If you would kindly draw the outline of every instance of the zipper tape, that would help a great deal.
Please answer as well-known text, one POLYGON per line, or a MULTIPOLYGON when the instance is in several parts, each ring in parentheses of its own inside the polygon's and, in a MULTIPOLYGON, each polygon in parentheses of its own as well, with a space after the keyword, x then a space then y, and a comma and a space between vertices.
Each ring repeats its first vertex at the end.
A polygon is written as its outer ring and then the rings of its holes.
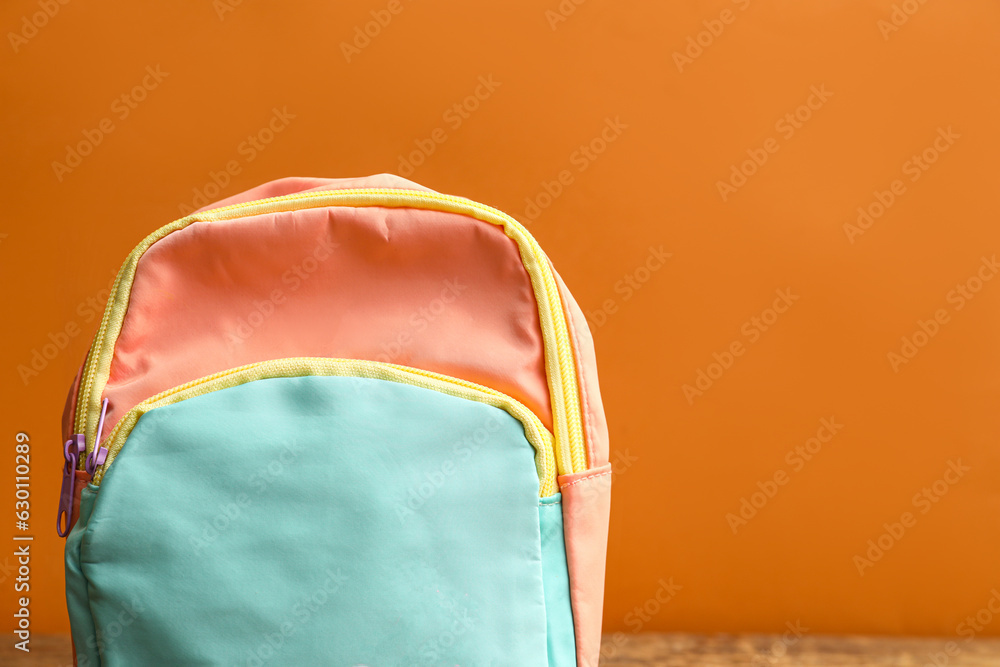
POLYGON ((283 377, 336 376, 386 380, 437 391, 468 400, 473 400, 502 409, 521 422, 527 439, 536 451, 535 462, 538 475, 541 497, 551 496, 558 491, 554 457, 553 436, 531 410, 515 399, 499 391, 468 381, 420 369, 374 361, 311 357, 299 357, 254 363, 220 372, 177 386, 147 399, 134 407, 122 417, 99 447, 99 451, 106 451, 106 457, 96 469, 91 483, 99 485, 141 416, 154 409, 180 402, 187 399, 258 380, 283 377))
POLYGON ((529 275, 538 306, 540 327, 543 337, 546 372, 552 406, 556 466, 559 475, 584 471, 587 466, 574 355, 560 295, 549 261, 537 242, 519 222, 499 210, 467 199, 423 191, 372 188, 307 192, 236 204, 195 214, 170 223, 149 235, 129 254, 117 276, 103 316, 86 361, 79 389, 75 419, 75 432, 85 434, 88 454, 95 445, 102 393, 109 377, 115 342, 122 328, 139 259, 157 241, 196 222, 216 222, 242 217, 330 206, 363 207, 404 207, 455 213, 503 227, 506 235, 516 242, 525 268, 529 275))

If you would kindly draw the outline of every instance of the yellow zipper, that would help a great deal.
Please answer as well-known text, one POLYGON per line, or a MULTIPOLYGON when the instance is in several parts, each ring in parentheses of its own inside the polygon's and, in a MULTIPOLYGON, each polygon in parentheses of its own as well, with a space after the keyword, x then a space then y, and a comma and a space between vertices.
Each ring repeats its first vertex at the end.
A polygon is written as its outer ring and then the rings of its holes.
POLYGON ((121 418, 99 447, 108 449, 106 459, 96 470, 92 480, 98 486, 141 416, 153 409, 174 404, 187 399, 258 380, 273 378, 315 376, 333 376, 378 379, 419 387, 478 402, 502 409, 522 423, 526 438, 536 450, 535 463, 539 478, 540 496, 547 497, 557 492, 553 437, 534 413, 519 401, 499 391, 471 382, 425 370, 387 363, 363 360, 311 357, 279 359, 254 363, 209 375, 164 391, 139 403, 121 418))
POLYGON ((574 356, 560 294, 549 261, 536 241, 518 221, 499 210, 467 199, 423 191, 372 188, 308 192, 246 202, 198 213, 170 223, 149 235, 131 252, 116 277, 101 323, 86 360, 78 395, 75 423, 75 432, 85 434, 88 453, 93 449, 102 393, 109 377, 115 342, 121 330, 138 262, 143 253, 158 240, 195 222, 209 222, 256 215, 328 206, 364 207, 369 206, 418 208, 466 215, 503 228, 506 235, 518 243, 522 261, 531 280, 539 310, 539 318, 544 344, 546 371, 552 406, 555 458, 558 475, 584 471, 587 466, 574 356))

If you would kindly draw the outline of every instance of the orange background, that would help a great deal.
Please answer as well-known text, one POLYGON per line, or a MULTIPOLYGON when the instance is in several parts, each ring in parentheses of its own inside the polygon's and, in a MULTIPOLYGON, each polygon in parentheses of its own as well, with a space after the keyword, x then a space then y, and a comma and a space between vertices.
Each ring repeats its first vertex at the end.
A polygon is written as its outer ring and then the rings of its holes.
MULTIPOLYGON (((61 463, 58 429, 65 393, 96 326, 88 301, 100 300, 125 254, 147 233, 175 218, 231 159, 239 168, 219 197, 283 176, 354 176, 390 171, 440 127, 446 137, 409 177, 428 186, 495 205, 524 220, 529 198, 546 205, 529 225, 592 320, 616 466, 605 615, 605 630, 776 631, 797 620, 811 632, 956 633, 963 618, 985 607, 1000 579, 998 420, 1000 391, 1000 281, 989 282, 960 309, 952 291, 1000 249, 999 152, 1000 8, 992 1, 905 3, 915 13, 891 32, 892 1, 804 2, 752 0, 673 3, 586 1, 553 27, 560 0, 461 4, 403 0, 388 24, 347 62, 341 46, 389 2, 241 3, 219 16, 220 3, 68 2, 16 50, 9 40, 41 5, 17 0, 0 7, 3 177, 0 259, 4 321, 2 507, 9 508, 0 536, 13 532, 13 435, 26 430, 32 440, 33 630, 66 632, 60 541, 53 530, 61 463), (916 521, 861 577, 855 559, 907 510, 916 521), (894 370, 888 357, 941 308, 948 319, 912 359, 894 370), (114 129, 60 181, 52 166, 106 118, 114 129), (913 499, 958 460, 970 469, 924 514, 913 499), (275 107, 295 116, 252 160, 240 144, 266 126, 275 107), (25 384, 18 370, 66 327, 79 332, 25 384), (798 470, 792 452, 815 435, 824 417, 844 427, 798 470), (844 230, 898 178, 893 203, 859 236, 844 230), (728 518, 760 484, 775 493, 734 535, 728 518), (168 74, 123 119, 120 97, 142 83, 148 65, 168 74), (451 110, 491 76, 499 84, 457 128, 451 110), (755 154, 762 164, 723 200, 718 185, 755 154), (954 136, 925 172, 909 160, 933 145, 940 127, 954 136), (578 150, 600 136, 607 119, 627 125, 591 160, 578 150), (785 288, 799 298, 775 322, 766 310, 785 288), (689 404, 682 386, 697 382, 699 369, 718 378, 689 404), (743 351, 727 369, 709 366, 737 341, 743 351), (658 271, 640 269, 659 246, 672 255, 658 271), (666 604, 655 601, 670 580, 681 588, 666 604)), ((13 609, 12 574, 4 567, 0 601, 13 609)), ((1000 620, 977 632, 1000 635, 1000 620)))

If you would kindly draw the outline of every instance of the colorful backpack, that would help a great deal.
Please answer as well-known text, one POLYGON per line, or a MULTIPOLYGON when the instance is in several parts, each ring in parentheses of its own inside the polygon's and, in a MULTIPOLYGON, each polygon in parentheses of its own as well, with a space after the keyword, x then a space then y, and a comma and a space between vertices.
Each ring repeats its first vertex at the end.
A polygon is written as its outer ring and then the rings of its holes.
POLYGON ((598 665, 611 472, 592 342, 584 316, 533 237, 513 217, 464 198, 443 195, 392 175, 358 179, 280 179, 217 203, 154 231, 131 252, 117 276, 98 332, 70 392, 63 420, 66 464, 57 526, 66 541, 67 598, 77 665, 454 665, 471 666, 598 665))

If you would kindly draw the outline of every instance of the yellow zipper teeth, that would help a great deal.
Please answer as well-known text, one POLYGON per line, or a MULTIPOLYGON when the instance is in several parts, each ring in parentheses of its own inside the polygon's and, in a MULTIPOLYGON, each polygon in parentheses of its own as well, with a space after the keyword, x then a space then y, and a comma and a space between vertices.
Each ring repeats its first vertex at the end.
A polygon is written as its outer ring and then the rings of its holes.
POLYGON ((529 275, 539 307, 539 319, 544 341, 546 373, 551 397, 557 471, 562 475, 585 470, 587 466, 574 356, 559 290, 547 258, 535 240, 519 222, 499 210, 467 199, 425 191, 373 188, 365 189, 331 190, 294 194, 231 205, 192 215, 173 222, 150 234, 132 251, 120 270, 86 362, 78 396, 75 424, 76 432, 85 434, 88 452, 93 448, 101 395, 107 382, 114 345, 105 345, 109 332, 112 344, 120 332, 137 264, 143 253, 158 240, 195 222, 209 222, 313 207, 334 206, 373 206, 418 208, 455 213, 500 226, 518 245, 524 266, 529 275))
POLYGON ((540 497, 548 497, 557 492, 555 463, 553 459, 553 437, 533 412, 517 400, 499 391, 468 381, 420 369, 380 362, 350 359, 299 357, 258 362, 212 374, 169 389, 145 400, 134 407, 121 418, 100 446, 108 448, 107 460, 96 471, 92 482, 98 486, 141 416, 153 409, 177 403, 187 399, 258 380, 284 377, 331 376, 365 378, 391 381, 437 391, 461 398, 473 400, 502 409, 521 422, 527 439, 536 450, 535 463, 539 479, 540 497))

